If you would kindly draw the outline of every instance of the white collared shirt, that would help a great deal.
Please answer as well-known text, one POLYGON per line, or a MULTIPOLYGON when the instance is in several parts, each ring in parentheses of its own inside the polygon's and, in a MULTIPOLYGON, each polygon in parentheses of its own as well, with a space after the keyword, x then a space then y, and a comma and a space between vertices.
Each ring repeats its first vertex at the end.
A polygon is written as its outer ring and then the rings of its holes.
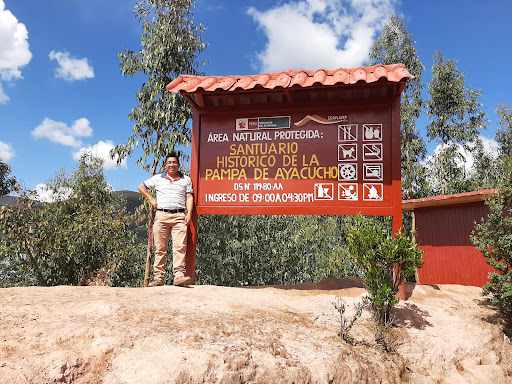
POLYGON ((179 176, 173 180, 167 177, 167 173, 165 173, 156 175, 145 181, 144 184, 148 189, 155 189, 158 208, 167 209, 186 209, 186 195, 193 192, 192 183, 190 177, 179 172, 179 176))

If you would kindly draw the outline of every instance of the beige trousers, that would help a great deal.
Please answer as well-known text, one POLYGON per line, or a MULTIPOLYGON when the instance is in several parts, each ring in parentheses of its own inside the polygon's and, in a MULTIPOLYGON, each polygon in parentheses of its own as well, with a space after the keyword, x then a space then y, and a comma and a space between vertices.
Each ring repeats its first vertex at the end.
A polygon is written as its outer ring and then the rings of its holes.
POLYGON ((157 211, 155 217, 153 228, 154 241, 156 250, 155 252, 154 273, 154 279, 163 280, 165 276, 165 266, 167 259, 168 243, 170 233, 172 236, 173 260, 173 269, 174 277, 184 276, 185 272, 185 263, 187 239, 187 226, 185 222, 185 213, 179 213, 173 214, 160 211, 157 211))

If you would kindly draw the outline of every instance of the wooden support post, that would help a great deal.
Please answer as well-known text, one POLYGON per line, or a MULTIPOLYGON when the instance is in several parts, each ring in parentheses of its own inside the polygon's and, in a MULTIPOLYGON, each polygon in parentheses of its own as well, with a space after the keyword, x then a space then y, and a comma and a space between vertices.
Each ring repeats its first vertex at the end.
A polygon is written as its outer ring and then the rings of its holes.
MULTIPOLYGON (((416 243, 416 232, 415 217, 415 213, 416 212, 412 211, 412 232, 413 230, 412 237, 412 242, 415 243, 416 243)), ((419 270, 417 267, 415 270, 415 276, 416 284, 420 284, 419 270)))
MULTIPOLYGON (((392 173, 393 171, 392 183, 393 195, 394 199, 399 199, 398 201, 394 200, 393 203, 393 225, 392 229, 394 238, 398 232, 402 229, 403 222, 402 211, 402 196, 401 173, 401 168, 398 164, 401 164, 401 135, 400 128, 401 124, 400 107, 400 97, 398 97, 393 101, 392 116, 392 162, 398 166, 393 166, 392 173)), ((405 300, 405 284, 400 284, 397 295, 400 300, 405 300)), ((397 273, 397 267, 395 267, 395 277, 397 273)))
MULTIPOLYGON (((401 206, 400 208, 400 212, 399 217, 395 216, 393 216, 393 238, 395 237, 397 233, 401 230, 402 226, 402 215, 401 206)), ((406 300, 405 295, 405 283, 401 284, 400 284, 397 295, 399 300, 403 300, 404 301, 406 300)), ((398 271, 398 267, 395 267, 394 273, 394 277, 397 275, 398 271)))
POLYGON ((197 233, 198 219, 198 215, 194 209, 191 222, 188 227, 187 240, 186 265, 186 276, 190 277, 195 284, 195 275, 196 255, 197 233))
POLYGON ((198 234, 198 215, 197 211, 198 199, 198 192, 199 172, 198 163, 199 155, 198 151, 199 139, 199 131, 201 123, 201 115, 197 108, 193 108, 193 110, 191 144, 191 173, 190 175, 194 192, 194 209, 191 222, 188 227, 187 240, 186 267, 186 275, 192 279, 195 284, 196 251, 198 234))

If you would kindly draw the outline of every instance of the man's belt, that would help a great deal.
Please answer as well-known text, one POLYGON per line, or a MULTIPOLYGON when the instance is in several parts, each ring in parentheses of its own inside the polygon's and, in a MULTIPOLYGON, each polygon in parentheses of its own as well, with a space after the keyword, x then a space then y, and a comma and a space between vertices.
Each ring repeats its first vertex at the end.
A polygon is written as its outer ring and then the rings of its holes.
POLYGON ((185 212, 185 209, 181 208, 182 209, 167 209, 157 208, 157 211, 160 211, 173 214, 178 213, 185 212))

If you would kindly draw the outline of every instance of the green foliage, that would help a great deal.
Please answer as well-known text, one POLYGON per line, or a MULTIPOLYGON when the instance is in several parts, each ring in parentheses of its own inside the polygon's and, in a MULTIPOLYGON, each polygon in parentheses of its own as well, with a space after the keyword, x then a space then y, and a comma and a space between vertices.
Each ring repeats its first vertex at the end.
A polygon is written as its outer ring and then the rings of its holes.
POLYGON ((345 216, 252 216, 246 215, 238 216, 228 215, 224 216, 200 215, 199 220, 196 271, 199 283, 232 286, 290 284, 317 281, 327 277, 338 277, 357 276, 360 272, 358 266, 346 256, 346 252, 340 240, 345 238, 345 216))
POLYGON ((496 131, 496 141, 501 144, 501 153, 504 155, 512 156, 512 111, 510 106, 503 104, 499 104, 496 112, 499 117, 499 123, 503 128, 496 131))
POLYGON ((477 224, 471 238, 479 251, 486 257, 486 261, 490 266, 494 268, 495 272, 488 274, 489 281, 483 288, 483 295, 492 295, 492 300, 497 303, 502 311, 510 316, 512 315, 512 157, 506 156, 503 160, 501 166, 502 177, 498 192, 492 195, 486 200, 486 204, 489 209, 489 215, 477 224))
MULTIPOLYGON (((431 121, 427 126, 427 135, 431 141, 435 140, 441 144, 441 149, 434 156, 432 169, 439 169, 440 174, 438 178, 439 190, 433 191, 442 194, 461 192, 468 189, 459 185, 465 181, 464 163, 465 159, 457 146, 474 142, 481 129, 486 128, 485 112, 478 100, 482 93, 465 86, 464 74, 458 71, 455 60, 446 60, 438 50, 434 57, 434 63, 432 69, 432 79, 429 85, 429 94, 430 98, 427 103, 427 115, 431 121)), ((472 149, 466 145, 465 150, 472 149)))
POLYGON ((410 199, 422 197, 426 177, 425 168, 421 162, 424 158, 426 153, 426 146, 416 127, 416 120, 420 115, 424 102, 420 95, 424 87, 421 81, 422 74, 424 67, 419 58, 411 34, 407 32, 407 24, 399 17, 393 14, 384 26, 380 36, 373 44, 370 50, 370 57, 373 61, 372 64, 390 64, 403 63, 410 73, 415 77, 407 80, 401 99, 401 158, 403 199, 410 199))
POLYGON ((0 160, 0 197, 7 195, 16 189, 17 183, 15 177, 8 177, 11 172, 11 169, 9 165, 0 160))
POLYGON ((128 117, 134 122, 133 133, 126 144, 117 145, 111 152, 112 158, 116 157, 119 165, 124 158, 132 155, 136 147, 141 146, 144 154, 136 161, 137 165, 154 175, 159 159, 179 145, 188 145, 190 140, 190 131, 186 124, 191 117, 191 107, 181 95, 169 92, 164 87, 181 74, 198 75, 197 66, 204 64, 198 61, 197 55, 206 49, 206 44, 202 42, 201 37, 204 27, 194 23, 192 11, 194 0, 144 0, 136 4, 135 16, 142 25, 141 49, 135 52, 127 49, 119 54, 121 71, 124 76, 133 76, 141 72, 148 77, 137 95, 137 104, 128 117), (148 159, 153 156, 153 160, 148 159))
MULTIPOLYGON (((470 191, 469 176, 465 166, 466 156, 457 142, 451 142, 446 144, 430 158, 428 165, 430 170, 431 190, 431 194, 452 194, 470 191)), ((467 152, 471 151, 470 147, 466 146, 467 152)))
POLYGON ((466 191, 475 191, 485 189, 491 189, 496 187, 501 176, 498 165, 498 157, 496 151, 492 151, 486 150, 480 137, 478 137, 475 141, 474 145, 472 149, 473 165, 468 176, 466 191))
POLYGON ((414 276, 416 269, 421 267, 423 252, 418 249, 418 245, 412 242, 407 236, 400 232, 393 239, 389 232, 373 220, 357 215, 353 219, 347 238, 347 244, 349 253, 363 269, 363 281, 370 295, 369 300, 375 316, 379 323, 384 324, 388 322, 392 309, 399 301, 396 296, 400 285, 404 283, 408 277, 414 276))
POLYGON ((41 285, 57 285, 61 284, 82 285, 94 283, 105 284, 125 284, 134 282, 133 269, 134 260, 140 260, 134 235, 128 231, 129 220, 122 201, 113 199, 111 189, 105 180, 102 170, 102 160, 87 154, 81 157, 79 167, 68 177, 62 172, 48 182, 48 190, 53 198, 53 202, 37 204, 33 193, 27 192, 21 195, 16 205, 1 210, 0 217, 0 258, 8 265, 31 273, 34 281, 41 285))

